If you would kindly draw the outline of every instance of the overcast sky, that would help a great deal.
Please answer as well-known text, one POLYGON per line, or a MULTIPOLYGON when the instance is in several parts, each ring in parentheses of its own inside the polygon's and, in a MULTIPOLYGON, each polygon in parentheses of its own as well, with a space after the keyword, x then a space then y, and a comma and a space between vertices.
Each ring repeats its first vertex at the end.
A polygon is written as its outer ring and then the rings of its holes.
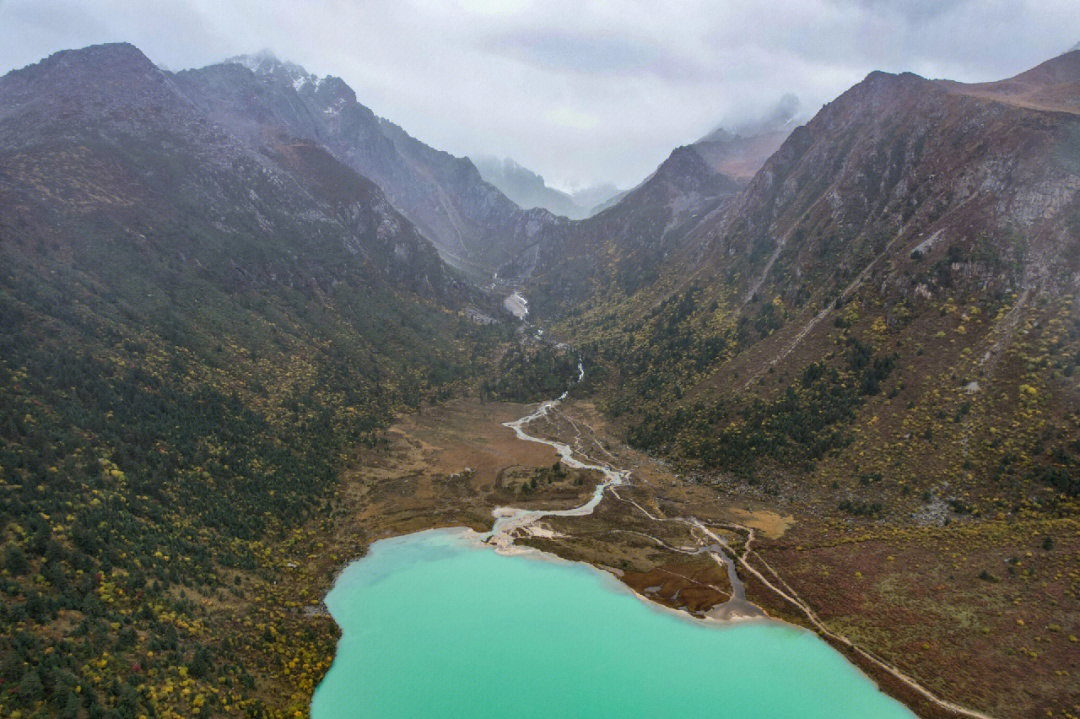
POLYGON ((689 143, 719 124, 737 122, 762 111, 788 91, 796 93, 809 114, 875 69, 913 71, 925 76, 980 81, 1009 77, 1080 42, 1080 9, 1077 1, 822 0, 629 2, 573 0, 127 0, 0 0, 0 72, 23 66, 60 49, 124 40, 134 43, 155 62, 173 70, 204 65, 237 54, 267 49, 316 73, 341 75, 356 91, 360 101, 429 144, 454 153, 509 156, 544 175, 548 183, 566 189, 608 180, 626 188, 640 181, 677 145, 689 143))

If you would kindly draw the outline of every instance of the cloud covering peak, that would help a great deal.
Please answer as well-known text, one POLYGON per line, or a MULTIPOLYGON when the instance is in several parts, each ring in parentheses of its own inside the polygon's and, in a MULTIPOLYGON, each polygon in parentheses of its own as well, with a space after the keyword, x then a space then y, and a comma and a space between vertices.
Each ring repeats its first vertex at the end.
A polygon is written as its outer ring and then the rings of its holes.
POLYGON ((117 40, 134 42, 154 61, 174 69, 203 65, 262 48, 320 75, 339 75, 355 89, 360 101, 428 143, 459 155, 488 154, 513 157, 565 190, 606 180, 630 187, 650 172, 676 146, 690 142, 719 125, 734 129, 749 118, 761 117, 787 92, 797 93, 806 116, 875 68, 976 82, 1013 75, 1071 46, 1080 33, 1074 0, 977 2, 922 0, 771 0, 755 4, 696 0, 659 6, 653 3, 574 0, 414 0, 410 1, 280 0, 170 0, 135 4, 119 0, 0 0, 0 70, 19 68, 59 49, 117 40))

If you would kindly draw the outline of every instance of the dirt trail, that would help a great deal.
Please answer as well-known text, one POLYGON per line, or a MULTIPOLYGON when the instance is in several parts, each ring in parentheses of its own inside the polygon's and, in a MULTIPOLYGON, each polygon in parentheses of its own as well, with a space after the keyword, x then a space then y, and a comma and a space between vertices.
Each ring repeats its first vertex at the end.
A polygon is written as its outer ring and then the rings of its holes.
MULTIPOLYGON (((779 575, 766 561, 753 551, 752 545, 756 537, 754 529, 746 526, 732 523, 725 523, 725 527, 746 533, 747 539, 742 554, 736 553, 724 539, 711 530, 695 517, 666 519, 657 517, 648 512, 638 503, 627 500, 654 521, 673 521, 690 523, 728 553, 747 571, 760 581, 764 586, 801 611, 819 634, 844 646, 891 675, 935 706, 960 716, 976 719, 994 719, 989 715, 938 697, 930 690, 892 664, 853 643, 850 639, 829 629, 813 610, 779 575), (752 554, 783 587, 778 587, 747 560, 752 554)), ((710 550, 709 555, 719 564, 730 569, 730 560, 710 550)), ((741 582, 732 586, 743 586, 741 582)))

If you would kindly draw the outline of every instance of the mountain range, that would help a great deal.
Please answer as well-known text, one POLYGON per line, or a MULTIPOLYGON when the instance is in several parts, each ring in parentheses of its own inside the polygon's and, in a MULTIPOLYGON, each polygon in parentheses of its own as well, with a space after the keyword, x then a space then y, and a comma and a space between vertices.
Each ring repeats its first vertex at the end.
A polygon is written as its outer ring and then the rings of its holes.
POLYGON ((521 266, 532 312, 553 322, 553 331, 582 349, 601 406, 631 441, 723 493, 760 498, 792 509, 800 526, 757 552, 834 625, 849 628, 886 657, 914 670, 938 691, 995 716, 1028 716, 1076 705, 1080 686, 1055 679, 1074 653, 1052 627, 1077 625, 1077 581, 1064 578, 1074 550, 1080 478, 1080 306, 1080 114, 1080 52, 1073 51, 1007 80, 974 85, 874 72, 793 131, 744 187, 709 174, 699 156, 677 150, 651 181, 607 212, 555 233, 521 266), (866 545, 882 547, 882 555, 924 557, 906 567, 862 561, 866 545), (993 639, 956 631, 947 616, 965 615, 993 639), (851 589, 821 585, 820 575, 850 576, 859 567, 851 589), (895 619, 918 605, 921 619, 898 629, 895 619), (939 673, 945 654, 964 664, 966 671, 939 673), (1025 676, 1022 682, 986 682, 998 672, 1025 676), (1031 635, 1010 632, 1017 621, 1042 627, 1031 635), (1022 577, 1013 565, 1021 555, 1033 562, 1022 577), (1029 663, 1034 642, 1042 648, 1038 670, 1029 663))
POLYGON ((392 204, 430 240, 447 263, 475 277, 485 276, 520 250, 541 227, 560 221, 543 209, 522 210, 485 181, 468 158, 456 157, 428 146, 358 102, 352 89, 338 77, 317 78, 294 64, 282 62, 267 54, 234 58, 218 65, 176 73, 177 86, 218 125, 245 135, 253 142, 263 141, 268 132, 317 143, 348 167, 378 184, 392 204))
MULTIPOLYGON (((575 388, 628 443, 673 467, 695 489, 763 502, 794 518, 786 535, 760 538, 754 552, 827 623, 944 696, 989 716, 1022 717, 1080 711, 1076 637, 1080 630, 1080 205, 1080 49, 1003 81, 969 84, 875 71, 802 123, 792 96, 761 120, 715 131, 673 152, 648 178, 628 192, 581 196, 558 193, 517 163, 460 158, 430 147, 363 105, 345 82, 260 53, 173 74, 128 43, 61 52, 0 78, 0 466, 3 549, 0 710, 63 716, 136 716, 166 707, 186 715, 278 715, 305 710, 335 637, 298 608, 314 599, 288 583, 275 547, 323 561, 343 475, 361 446, 387 452, 385 429, 394 416, 456 396, 532 400, 566 386, 580 356, 587 379, 575 388), (529 330, 501 308, 511 290, 527 298, 529 330), (535 339, 535 324, 561 344, 535 339)), ((944 707, 919 705, 926 715, 958 716, 944 707)), ((800 622, 790 607, 768 606, 775 615, 800 622)))
MULTIPOLYGON (((796 125, 799 101, 793 94, 787 94, 761 117, 740 122, 731 131, 720 125, 691 145, 702 157, 713 173, 720 173, 742 182, 748 181, 764 162, 780 145, 796 125)), ((597 185, 566 193, 547 186, 543 177, 509 158, 500 159, 492 156, 479 156, 472 159, 482 177, 522 208, 542 207, 557 215, 576 220, 586 219, 614 205, 629 193, 609 184, 597 185)))

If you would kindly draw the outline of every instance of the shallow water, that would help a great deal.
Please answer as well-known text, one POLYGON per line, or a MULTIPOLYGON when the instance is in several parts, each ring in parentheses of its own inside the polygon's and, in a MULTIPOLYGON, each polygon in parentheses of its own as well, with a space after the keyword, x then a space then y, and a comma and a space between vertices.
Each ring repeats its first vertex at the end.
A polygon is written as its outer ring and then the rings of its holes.
POLYGON ((516 717, 619 719, 679 717, 910 719, 914 714, 884 694, 852 665, 815 635, 777 622, 757 621, 731 625, 704 624, 652 606, 632 595, 610 576, 584 565, 497 553, 461 530, 435 530, 377 542, 366 557, 349 565, 325 600, 342 633, 333 665, 311 703, 313 719, 516 717))

